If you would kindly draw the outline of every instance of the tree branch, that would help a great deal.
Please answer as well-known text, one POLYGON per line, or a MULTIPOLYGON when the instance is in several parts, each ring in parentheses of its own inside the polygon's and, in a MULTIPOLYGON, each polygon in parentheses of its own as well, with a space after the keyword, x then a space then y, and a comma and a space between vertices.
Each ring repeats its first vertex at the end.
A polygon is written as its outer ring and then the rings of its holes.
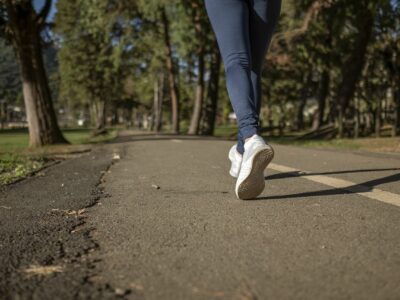
POLYGON ((36 20, 38 25, 40 26, 40 27, 44 25, 51 8, 52 4, 52 0, 46 0, 46 1, 42 9, 37 16, 36 20))
MULTIPOLYGON (((278 57, 277 52, 285 52, 281 49, 282 47, 282 43, 287 47, 291 46, 293 42, 297 38, 301 36, 307 32, 312 21, 312 20, 316 18, 323 8, 328 8, 334 4, 333 0, 315 0, 310 6, 306 12, 303 18, 303 22, 300 27, 274 35, 274 36, 271 42, 270 51, 271 55, 266 57, 271 59, 274 55, 278 57)), ((280 60, 287 62, 286 58, 280 60)))

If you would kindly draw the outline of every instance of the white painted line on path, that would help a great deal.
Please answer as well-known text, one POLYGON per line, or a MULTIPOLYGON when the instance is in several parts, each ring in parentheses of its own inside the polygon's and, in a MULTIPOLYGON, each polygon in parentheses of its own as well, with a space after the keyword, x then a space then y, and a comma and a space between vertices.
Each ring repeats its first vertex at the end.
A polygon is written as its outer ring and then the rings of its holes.
POLYGON ((329 186, 335 188, 344 190, 372 199, 400 207, 400 195, 378 189, 355 183, 350 181, 322 175, 313 175, 312 172, 304 171, 281 165, 272 163, 267 167, 273 170, 284 173, 287 172, 299 173, 301 177, 309 180, 329 186))

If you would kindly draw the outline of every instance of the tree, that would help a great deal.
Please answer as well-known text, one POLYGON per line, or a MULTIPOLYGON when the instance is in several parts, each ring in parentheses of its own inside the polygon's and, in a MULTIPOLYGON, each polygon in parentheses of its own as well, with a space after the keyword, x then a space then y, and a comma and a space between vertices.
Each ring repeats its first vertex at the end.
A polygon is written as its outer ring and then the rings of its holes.
MULTIPOLYGON (((309 90, 304 109, 306 118, 313 116, 312 129, 317 130, 327 122, 336 127, 326 137, 332 136, 332 132, 338 131, 340 136, 357 136, 361 134, 367 135, 373 133, 372 129, 388 123, 396 129, 397 108, 396 104, 398 85, 398 73, 395 68, 398 55, 399 31, 399 1, 376 0, 372 1, 359 1, 333 0, 329 1, 313 0, 301 0, 299 1, 285 1, 278 32, 272 42, 270 52, 267 56, 268 63, 267 70, 269 77, 264 82, 270 106, 268 110, 276 120, 277 112, 285 114, 287 122, 292 126, 292 109, 298 107, 297 120, 302 118, 302 90, 309 90), (304 80, 304 74, 310 74, 309 80, 304 80)), ((308 118, 305 124, 312 124, 308 118)))
POLYGON ((172 55, 172 51, 170 35, 170 23, 166 11, 165 7, 161 7, 161 17, 164 37, 164 41, 166 65, 168 73, 169 84, 170 94, 172 106, 172 128, 174 133, 178 134, 180 129, 179 118, 179 108, 180 104, 179 97, 179 92, 177 84, 176 73, 174 61, 172 55))
POLYGON ((18 65, 15 60, 12 47, 8 45, 2 40, 0 40, 0 128, 4 128, 5 123, 9 121, 9 115, 7 112, 7 107, 10 105, 16 105, 17 100, 22 93, 21 88, 21 83, 18 65))
POLYGON ((204 78, 205 72, 205 60, 207 39, 206 32, 207 24, 205 24, 206 17, 202 1, 197 1, 193 0, 188 3, 186 1, 186 5, 189 6, 187 10, 192 17, 192 23, 194 24, 196 43, 192 43, 198 47, 196 52, 197 58, 197 75, 196 92, 192 115, 189 129, 188 134, 198 134, 199 132, 204 99, 205 93, 205 82, 204 78))
POLYGON ((61 47, 59 53, 62 95, 74 98, 89 104, 92 110, 92 117, 95 128, 94 134, 101 134, 105 132, 107 108, 112 108, 111 101, 123 98, 122 83, 124 75, 122 71, 122 58, 125 46, 121 40, 121 28, 118 22, 121 8, 115 2, 108 0, 97 1, 91 0, 75 0, 67 1, 59 0, 57 4, 59 12, 56 19, 56 32, 61 35, 60 41, 61 47))
POLYGON ((343 63, 342 70, 341 69, 342 79, 338 87, 337 100, 339 108, 339 136, 343 138, 344 132, 343 127, 348 107, 351 99, 353 98, 355 90, 365 64, 367 50, 373 31, 373 27, 375 18, 376 4, 377 1, 363 1, 365 2, 361 10, 359 4, 356 4, 355 26, 357 30, 357 32, 349 54, 343 63))
POLYGON ((30 0, 21 0, 17 1, 7 0, 0 1, 0 25, 2 29, 3 36, 12 44, 19 64, 25 105, 29 129, 29 144, 32 148, 50 144, 63 143, 67 143, 61 132, 57 123, 56 115, 54 110, 47 78, 44 66, 42 54, 41 38, 40 34, 46 24, 46 20, 52 4, 52 0, 46 0, 40 12, 36 12, 30 0))
POLYGON ((203 114, 203 121, 202 134, 207 135, 213 135, 214 133, 216 119, 218 106, 219 92, 220 81, 221 67, 221 63, 222 59, 216 42, 215 40, 212 49, 211 57, 210 62, 210 76, 208 86, 207 96, 206 101, 206 105, 203 114))

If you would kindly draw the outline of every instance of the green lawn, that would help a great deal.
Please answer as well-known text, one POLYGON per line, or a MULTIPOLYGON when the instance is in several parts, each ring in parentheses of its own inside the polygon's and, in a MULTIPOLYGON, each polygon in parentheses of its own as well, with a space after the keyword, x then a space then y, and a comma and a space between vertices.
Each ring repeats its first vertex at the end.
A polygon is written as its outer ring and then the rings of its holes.
POLYGON ((375 152, 381 152, 400 153, 400 137, 382 137, 378 138, 372 137, 364 137, 355 139, 349 138, 343 139, 321 140, 288 140, 278 141, 278 143, 302 146, 315 148, 328 149, 355 150, 359 150, 375 152))
MULTIPOLYGON (((21 150, 28 148, 29 137, 27 129, 17 129, 13 130, 0 130, 0 153, 6 153, 21 150)), ((102 136, 94 137, 96 138, 91 137, 91 129, 67 129, 62 131, 67 140, 72 144, 90 144, 104 142, 111 139, 115 137, 116 131, 111 129, 108 134, 102 136)))
MULTIPOLYGON (((62 154, 66 154, 76 152, 88 151, 91 146, 86 144, 91 144, 105 142, 114 138, 117 134, 117 130, 111 130, 106 135, 93 138, 90 129, 71 129, 63 130, 64 135, 71 144, 67 146, 63 145, 50 146, 32 150, 28 148, 28 134, 27 130, 19 129, 13 130, 0 130, 0 185, 12 182, 42 168, 51 163, 51 158, 55 153, 62 154)), ((380 152, 396 152, 400 153, 400 137, 394 138, 389 137, 377 138, 344 139, 322 140, 299 140, 295 138, 300 134, 286 134, 283 136, 271 136, 265 135, 266 140, 272 143, 316 148, 350 150, 360 150, 380 152)), ((236 127, 232 125, 216 127, 215 136, 223 138, 234 138, 237 131, 236 127)))
MULTIPOLYGON (((381 138, 370 137, 356 138, 358 139, 349 138, 326 140, 301 140, 295 139, 306 132, 297 132, 295 133, 286 133, 282 136, 276 136, 278 135, 271 136, 267 134, 264 136, 267 141, 273 143, 287 145, 291 145, 307 147, 324 149, 357 150, 361 150, 377 152, 385 152, 400 153, 400 137, 379 137, 381 138)), ((228 138, 235 138, 237 131, 236 126, 232 125, 225 126, 220 126, 215 129, 215 135, 219 137, 228 138)))
POLYGON ((108 141, 116 137, 117 130, 109 130, 108 134, 92 138, 90 129, 71 129, 63 130, 63 133, 71 145, 62 145, 48 146, 37 149, 29 149, 28 144, 29 138, 27 129, 14 129, 12 130, 0 130, 0 185, 8 184, 20 178, 26 177, 33 172, 37 171, 53 162, 49 157, 56 153, 65 154, 76 152, 88 151, 91 146, 83 146, 83 144, 94 144, 108 141))
POLYGON ((219 126, 215 128, 215 130, 214 135, 218 137, 229 138, 235 136, 237 132, 237 127, 233 125, 226 125, 224 126, 219 126))
POLYGON ((49 161, 45 157, 35 156, 34 157, 24 156, 8 153, 0 155, 0 185, 7 184, 12 182, 20 178, 26 177, 27 175, 44 167, 49 161))

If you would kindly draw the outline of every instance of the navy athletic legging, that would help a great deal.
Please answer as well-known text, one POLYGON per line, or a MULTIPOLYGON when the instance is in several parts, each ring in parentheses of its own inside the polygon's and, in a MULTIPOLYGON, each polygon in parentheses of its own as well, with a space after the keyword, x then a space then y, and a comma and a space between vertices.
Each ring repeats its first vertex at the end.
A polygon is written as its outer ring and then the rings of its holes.
POLYGON ((224 63, 228 93, 237 118, 239 131, 237 149, 239 153, 244 153, 244 140, 259 132, 259 118, 261 106, 261 74, 263 62, 276 24, 280 13, 281 0, 205 0, 207 12, 212 26, 215 33, 224 63))

